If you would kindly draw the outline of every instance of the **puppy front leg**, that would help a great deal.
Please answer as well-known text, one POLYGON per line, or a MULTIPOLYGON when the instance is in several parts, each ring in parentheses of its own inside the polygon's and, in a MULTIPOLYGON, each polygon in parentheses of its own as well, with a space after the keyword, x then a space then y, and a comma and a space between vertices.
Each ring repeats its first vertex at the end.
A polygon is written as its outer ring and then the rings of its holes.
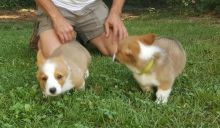
POLYGON ((73 76, 73 84, 75 89, 78 90, 85 90, 85 81, 84 74, 80 73, 78 74, 73 76))
POLYGON ((146 85, 142 86, 144 85, 140 85, 140 89, 141 88, 143 92, 152 92, 152 86, 150 85, 146 85))
POLYGON ((163 83, 158 87, 156 94, 156 99, 157 97, 156 102, 158 104, 163 103, 163 104, 167 103, 171 90, 172 85, 172 81, 171 83, 167 82, 163 83))
POLYGON ((79 88, 78 90, 85 91, 85 80, 83 80, 83 82, 79 88))
POLYGON ((78 86, 75 86, 75 89, 78 91, 84 91, 85 89, 85 80, 83 79, 80 81, 81 82, 76 85, 78 86))
POLYGON ((85 78, 86 80, 89 76, 89 70, 87 69, 85 73, 85 78))

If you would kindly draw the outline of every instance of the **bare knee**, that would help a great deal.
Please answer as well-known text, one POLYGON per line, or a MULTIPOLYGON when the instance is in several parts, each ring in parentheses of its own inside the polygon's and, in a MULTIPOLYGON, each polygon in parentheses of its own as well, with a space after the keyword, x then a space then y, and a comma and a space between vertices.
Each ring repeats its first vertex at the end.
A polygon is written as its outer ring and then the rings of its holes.
POLYGON ((95 38, 90 41, 94 46, 95 44, 95 46, 103 55, 108 56, 112 56, 116 51, 117 53, 116 49, 117 51, 117 44, 113 43, 112 42, 111 38, 104 37, 106 36, 103 34, 100 36, 95 38))
POLYGON ((54 50, 60 46, 61 44, 57 36, 54 31, 55 30, 48 30, 46 31, 41 33, 40 35, 40 39, 38 43, 38 47, 41 49, 43 54, 45 58, 47 58, 52 54, 54 50))
POLYGON ((39 39, 38 44, 38 49, 41 50, 44 57, 47 58, 52 54, 53 50, 50 49, 49 51, 48 47, 43 45, 44 41, 43 44, 39 39))
POLYGON ((105 51, 101 51, 102 54, 106 56, 112 56, 112 54, 106 50, 105 51))

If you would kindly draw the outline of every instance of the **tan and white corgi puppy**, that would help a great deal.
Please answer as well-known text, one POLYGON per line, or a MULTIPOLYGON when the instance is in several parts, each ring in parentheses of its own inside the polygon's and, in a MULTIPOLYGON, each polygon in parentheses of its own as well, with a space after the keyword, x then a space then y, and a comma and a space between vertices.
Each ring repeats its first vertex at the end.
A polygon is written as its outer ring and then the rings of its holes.
POLYGON ((116 54, 116 59, 121 63, 126 65, 133 73, 134 78, 136 79, 140 86, 143 91, 150 91, 153 85, 157 87, 156 98, 156 103, 166 103, 170 94, 173 85, 176 77, 182 72, 185 66, 186 62, 186 57, 185 52, 181 45, 178 41, 172 39, 161 37, 157 37, 153 34, 146 34, 148 35, 136 36, 132 36, 128 37, 120 42, 119 43, 118 51, 116 54))
POLYGON ((69 43, 65 43, 55 50, 49 58, 45 59, 40 49, 37 54, 37 63, 38 69, 37 74, 37 78, 40 84, 41 89, 42 89, 45 96, 55 96, 71 89, 75 88, 76 90, 80 90, 85 88, 85 79, 88 77, 89 73, 88 67, 91 62, 91 56, 89 52, 78 42, 74 41, 69 43))

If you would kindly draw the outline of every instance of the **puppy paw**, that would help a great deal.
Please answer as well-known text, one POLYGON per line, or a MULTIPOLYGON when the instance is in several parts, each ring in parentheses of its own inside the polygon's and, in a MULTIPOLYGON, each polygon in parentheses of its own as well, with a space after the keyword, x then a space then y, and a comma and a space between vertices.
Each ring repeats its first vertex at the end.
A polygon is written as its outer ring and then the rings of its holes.
POLYGON ((166 104, 168 100, 169 94, 170 96, 171 89, 164 90, 158 89, 157 93, 156 94, 157 99, 156 100, 155 102, 158 104, 162 104, 160 103, 165 104, 166 104))
POLYGON ((142 91, 146 93, 152 92, 153 90, 151 86, 141 86, 142 91))
POLYGON ((144 90, 146 92, 152 92, 153 90, 151 86, 146 86, 144 90))
POLYGON ((75 88, 77 91, 84 91, 85 89, 85 81, 83 81, 83 83, 79 86, 75 88))
POLYGON ((89 70, 87 70, 85 74, 85 78, 86 80, 89 76, 89 70))

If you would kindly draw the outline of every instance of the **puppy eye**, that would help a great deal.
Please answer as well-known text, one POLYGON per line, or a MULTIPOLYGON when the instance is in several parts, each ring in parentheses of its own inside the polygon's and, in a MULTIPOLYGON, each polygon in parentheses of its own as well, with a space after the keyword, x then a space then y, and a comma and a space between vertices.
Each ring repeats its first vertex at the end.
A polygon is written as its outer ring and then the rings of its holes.
POLYGON ((46 81, 47 79, 46 75, 45 77, 40 78, 42 79, 42 81, 46 81))
POLYGON ((63 78, 63 76, 59 74, 60 75, 58 75, 55 77, 59 80, 63 78))

